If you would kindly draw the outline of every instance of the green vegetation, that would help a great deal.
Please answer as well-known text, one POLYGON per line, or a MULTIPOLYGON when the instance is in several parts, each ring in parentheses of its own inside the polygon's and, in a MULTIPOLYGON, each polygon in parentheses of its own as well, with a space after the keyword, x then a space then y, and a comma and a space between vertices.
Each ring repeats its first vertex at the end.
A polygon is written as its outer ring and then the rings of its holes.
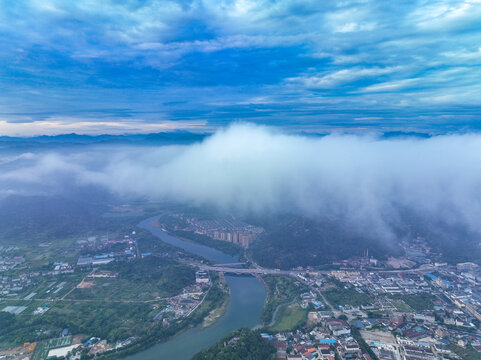
POLYGON ((480 354, 470 345, 465 346, 467 347, 463 347, 453 344, 448 345, 449 349, 458 355, 464 360, 479 360, 480 358, 480 354))
MULTIPOLYGON (((249 250, 254 260, 262 266, 272 268, 290 269, 299 266, 303 267, 328 265, 335 261, 361 255, 368 248, 369 254, 378 259, 385 259, 389 256, 399 256, 403 254, 402 248, 397 245, 379 240, 376 235, 361 231, 350 226, 346 226, 345 219, 337 217, 327 217, 321 216, 315 219, 291 215, 269 216, 262 218, 254 216, 246 221, 252 224, 263 227, 266 231, 260 239, 253 243, 249 250)), ((477 261, 481 255, 481 247, 478 246, 479 238, 476 233, 458 224, 447 224, 436 219, 428 218, 409 213, 404 209, 399 209, 401 218, 395 230, 398 239, 414 235, 423 237, 430 246, 442 254, 439 260, 454 263, 470 261, 477 261)))
POLYGON ((227 254, 234 255, 238 255, 242 254, 243 250, 240 246, 229 242, 213 239, 205 235, 198 234, 187 231, 177 230, 170 233, 184 240, 193 242, 210 247, 217 249, 227 254))
POLYGON ((261 337, 259 331, 254 331, 247 329, 240 329, 228 335, 209 348, 195 355, 191 360, 265 360, 274 359, 275 349, 273 345, 261 337))
POLYGON ((361 335, 359 329, 352 325, 351 330, 351 334, 358 343, 360 348, 361 349, 363 353, 368 353, 372 360, 378 360, 378 358, 374 352, 365 341, 361 335))
POLYGON ((302 309, 299 304, 295 303, 290 305, 282 305, 276 315, 276 321, 274 325, 270 329, 271 331, 278 332, 291 330, 303 325, 306 322, 308 310, 306 309, 302 309))
POLYGON ((195 282, 195 270, 189 266, 177 263, 170 259, 166 258, 161 258, 153 255, 141 259, 130 262, 122 262, 109 264, 103 268, 111 271, 118 272, 118 278, 98 279, 93 280, 94 286, 86 288, 77 288, 70 294, 68 298, 75 299, 140 300, 152 300, 158 297, 168 297, 176 295, 185 287, 195 282))
POLYGON ((433 301, 435 297, 434 295, 427 293, 420 293, 422 294, 399 295, 394 295, 391 297, 395 300, 401 300, 411 308, 415 311, 431 310, 435 307, 433 301))
POLYGON ((374 299, 370 295, 356 291, 354 288, 348 287, 344 287, 344 284, 336 280, 332 280, 328 287, 321 290, 323 295, 324 295, 330 304, 337 306, 346 306, 344 305, 359 306, 365 304, 372 303, 374 299))
MULTIPOLYGON (((32 342, 50 337, 64 328, 69 328, 74 333, 79 333, 115 341, 134 335, 141 337, 146 334, 154 324, 152 318, 163 304, 162 300, 151 302, 158 297, 168 297, 179 294, 183 288, 195 282, 194 270, 189 266, 176 262, 172 259, 151 256, 132 262, 113 263, 103 268, 118 273, 118 278, 106 278, 86 279, 93 287, 75 288, 82 276, 76 273, 60 276, 57 280, 56 285, 63 279, 66 285, 47 303, 36 301, 4 301, 0 305, 27 306, 27 309, 17 316, 0 311, 0 322, 8 325, 0 327, 0 342, 5 346, 17 345, 27 341, 32 342), (48 311, 42 315, 32 315, 37 306, 48 307, 48 311), (63 300, 58 299, 72 289, 75 289, 63 300)), ((54 285, 50 294, 45 293, 48 286, 43 284, 34 289, 38 296, 53 295, 54 285)))
POLYGON ((228 304, 230 300, 229 293, 229 289, 223 274, 215 274, 211 275, 219 279, 218 284, 219 289, 225 294, 223 303, 213 309, 204 319, 202 323, 203 328, 213 325, 225 312, 228 304))
POLYGON ((61 304, 57 304, 43 316, 42 323, 54 326, 58 329, 65 327, 70 328, 71 332, 75 334, 85 334, 89 336, 94 336, 107 339, 109 342, 124 339, 134 334, 140 336, 146 332, 152 325, 152 320, 153 316, 156 312, 153 308, 152 304, 141 303, 132 304, 100 302, 76 303, 72 303, 62 302, 61 304))
POLYGON ((110 341, 114 341, 127 338, 133 334, 140 336, 146 333, 153 324, 152 319, 156 312, 152 304, 142 303, 129 304, 108 302, 76 302, 60 301, 55 304, 43 315, 32 315, 32 306, 17 316, 0 311, 0 342, 3 346, 8 347, 49 338, 53 335, 58 334, 65 328, 69 328, 72 333, 104 338, 110 341))
POLYGON ((100 215, 109 209, 104 194, 86 193, 78 193, 76 199, 67 198, 59 196, 28 196, 12 195, 0 201, 0 242, 14 240, 15 244, 26 244, 30 245, 47 240, 55 240, 82 234, 86 236, 94 231, 99 232, 105 232, 115 233, 134 229, 139 217, 132 217, 133 221, 128 222, 125 218, 105 218, 100 215))
MULTIPOLYGON (((0 203, 0 245, 11 248, 7 256, 24 256, 26 262, 3 274, 9 276, 37 271, 52 271, 54 262, 76 263, 80 250, 79 240, 84 240, 89 236, 100 236, 109 234, 110 239, 136 231, 135 239, 141 252, 153 254, 133 261, 117 261, 100 267, 100 271, 107 270, 118 277, 98 278, 85 277, 92 268, 76 269, 74 273, 50 275, 32 275, 33 282, 19 294, 20 299, 35 292, 31 300, 0 300, 0 309, 6 306, 27 306, 25 310, 16 316, 6 312, 0 312, 0 345, 5 348, 20 345, 26 342, 39 341, 37 351, 43 357, 50 346, 46 340, 56 336, 66 327, 71 333, 97 337, 113 342, 135 336, 137 340, 129 346, 106 354, 105 358, 117 358, 121 355, 137 352, 157 342, 165 340, 190 326, 199 325, 208 314, 225 303, 228 296, 225 289, 216 284, 217 278, 213 275, 214 283, 201 306, 186 319, 174 320, 165 328, 161 322, 152 319, 166 304, 162 298, 178 294, 187 286, 195 282, 194 269, 178 260, 200 258, 161 241, 149 232, 136 228, 136 224, 150 212, 160 210, 157 204, 151 210, 141 204, 133 206, 110 206, 108 200, 99 205, 103 198, 70 200, 58 197, 13 197, 0 203), (42 307, 45 313, 32 315, 38 307, 42 307), (83 287, 76 287, 85 276, 83 287)), ((110 244, 98 251, 114 252, 123 250, 123 245, 110 244)), ((84 249, 86 255, 90 250, 84 249)))
MULTIPOLYGON (((158 297, 165 297, 179 294, 184 287, 195 282, 194 269, 169 257, 152 255, 132 262, 118 262, 103 266, 100 270, 109 270, 113 273, 118 273, 118 278, 86 278, 89 287, 81 289, 76 287, 87 273, 81 270, 70 274, 37 277, 34 283, 20 294, 21 299, 29 294, 35 293, 31 301, 13 300, 0 301, 0 308, 7 306, 28 306, 25 310, 17 316, 4 312, 0 312, 0 344, 4 347, 15 346, 27 342, 40 341, 59 334, 62 329, 67 328, 74 333, 100 337, 112 341, 123 339, 133 335, 144 336, 157 324, 151 320, 164 304, 162 300, 151 302, 158 297), (44 314, 33 315, 38 306, 49 310, 44 314), (64 299, 60 299, 69 292, 71 293, 64 299), (42 301, 34 299, 46 299, 42 301)), ((158 252, 171 252, 172 246, 156 241, 159 245, 158 252)), ((152 239, 147 237, 142 237, 138 241, 145 245, 152 239)), ((47 247, 40 248, 47 254, 54 254, 52 245, 52 251, 47 247)), ((50 259, 46 270, 52 270, 50 259)), ((60 255, 60 261, 65 258, 60 255)), ((6 275, 11 275, 12 271, 6 275)))
POLYGON ((165 328, 160 321, 154 321, 153 317, 163 305, 163 302, 150 303, 129 303, 98 301, 86 302, 57 301, 45 314, 32 316, 31 311, 35 306, 30 307, 18 316, 4 312, 0 312, 0 342, 2 346, 9 347, 50 338, 61 332, 65 328, 69 328, 73 334, 83 334, 87 337, 93 336, 105 339, 109 342, 125 339, 131 336, 135 336, 139 339, 131 345, 122 349, 112 351, 102 356, 109 358, 116 359, 122 354, 131 354, 144 349, 160 341, 164 341, 188 327, 200 324, 207 315, 225 302, 228 296, 226 289, 214 284, 200 307, 188 318, 175 321, 165 328))
MULTIPOLYGON (((207 315, 214 309, 222 305, 228 295, 224 289, 217 285, 213 285, 201 306, 192 314, 187 318, 171 323, 168 327, 164 327, 161 323, 156 322, 154 326, 150 328, 148 332, 137 341, 130 345, 123 348, 114 350, 104 353, 97 357, 99 359, 117 359, 121 357, 136 353, 145 349, 159 342, 165 341, 189 327, 192 327, 200 324, 207 315)), ((214 276, 213 280, 217 280, 214 276)))
POLYGON ((16 322, 15 315, 7 312, 0 311, 0 324, 2 325, 0 328, 0 343, 3 344, 6 342, 14 343, 15 338, 10 336, 16 329, 16 322))
MULTIPOLYGON (((174 246, 162 241, 157 237, 148 231, 141 229, 137 229, 137 233, 136 236, 138 245, 141 253, 147 253, 149 252, 154 254, 179 253, 185 254, 183 249, 174 246)), ((190 254, 188 256, 196 256, 190 254)))
POLYGON ((51 339, 38 343, 32 355, 31 360, 43 360, 47 358, 48 353, 50 349, 67 346, 72 343, 72 336, 68 336, 64 337, 51 339))
POLYGON ((260 239, 253 243, 249 250, 256 262, 265 267, 287 269, 299 266, 317 266, 329 264, 333 261, 361 255, 368 247, 371 254, 380 260, 390 255, 402 254, 402 249, 370 237, 362 233, 354 232, 352 227, 344 226, 343 222, 338 219, 332 219, 324 218, 315 220, 294 216, 280 216, 270 218, 260 219, 253 218, 248 222, 263 227, 266 231, 260 239))
POLYGON ((393 305, 395 306, 398 311, 407 312, 411 312, 412 310, 412 308, 406 304, 403 300, 394 298, 392 300, 393 305))
POLYGON ((267 296, 261 317, 262 323, 267 326, 271 321, 274 313, 280 305, 289 303, 296 299, 301 294, 309 290, 308 287, 299 281, 289 276, 266 275, 262 278, 266 284, 267 292, 267 296))

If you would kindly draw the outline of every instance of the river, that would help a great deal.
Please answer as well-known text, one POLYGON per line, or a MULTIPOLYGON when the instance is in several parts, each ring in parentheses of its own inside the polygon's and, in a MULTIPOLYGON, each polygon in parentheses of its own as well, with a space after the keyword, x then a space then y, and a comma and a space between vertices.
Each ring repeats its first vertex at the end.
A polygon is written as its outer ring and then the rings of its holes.
MULTIPOLYGON (((230 332, 241 327, 254 327, 259 324, 261 314, 266 295, 264 285, 254 277, 242 277, 225 275, 230 292, 230 300, 224 315, 211 326, 203 329, 199 326, 190 329, 173 338, 166 342, 156 344, 150 348, 128 357, 129 360, 161 360, 165 359, 188 360, 199 351, 208 347, 230 332)), ((156 216, 140 222, 139 226, 151 232, 163 241, 192 253, 202 256, 216 263, 234 263, 238 261, 237 257, 226 254, 218 250, 205 246, 181 240, 168 234, 160 229, 151 226, 152 222, 156 220, 161 216, 156 216)))

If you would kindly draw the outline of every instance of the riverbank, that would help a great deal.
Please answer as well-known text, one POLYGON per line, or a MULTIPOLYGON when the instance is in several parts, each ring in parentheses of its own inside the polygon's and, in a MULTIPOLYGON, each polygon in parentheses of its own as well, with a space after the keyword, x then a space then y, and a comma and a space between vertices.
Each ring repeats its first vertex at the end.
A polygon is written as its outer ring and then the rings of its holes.
POLYGON ((226 296, 222 304, 218 307, 210 312, 204 319, 201 326, 203 329, 212 325, 225 314, 227 306, 230 300, 230 292, 226 282, 223 274, 221 273, 219 276, 219 284, 221 288, 224 292, 226 296))
MULTIPOLYGON (((199 351, 213 344, 231 331, 244 327, 252 328, 258 325, 266 294, 266 289, 258 279, 250 276, 225 276, 225 281, 227 292, 218 289, 220 293, 215 303, 208 307, 208 302, 216 291, 210 291, 205 301, 192 315, 178 323, 154 332, 149 338, 136 343, 127 349, 113 353, 103 359, 112 359, 127 356, 127 360, 157 360, 174 358, 178 360, 188 360, 199 351), (201 324, 208 315, 212 315, 207 328, 201 324)), ((181 248, 189 252, 202 257, 214 263, 238 263, 238 258, 207 246, 182 240, 165 232, 161 229, 151 226, 152 222, 158 219, 161 215, 144 220, 138 226, 149 231, 162 241, 181 248)))
POLYGON ((230 299, 227 304, 224 314, 211 325, 205 328, 201 325, 191 328, 176 335, 161 343, 158 343, 151 347, 128 357, 127 360, 158 360, 167 359, 188 360, 197 353, 213 344, 232 331, 243 327, 254 328, 259 322, 260 316, 264 302, 265 296, 265 288, 258 280, 250 276, 225 276, 230 293, 230 299))
POLYGON ((201 305, 191 314, 187 317, 177 322, 173 323, 168 326, 163 326, 160 322, 151 329, 149 336, 139 339, 130 345, 123 348, 115 349, 100 355, 96 358, 107 360, 125 357, 139 353, 146 350, 159 343, 166 342, 201 324, 209 314, 222 306, 228 299, 228 295, 224 290, 220 288, 219 284, 215 282, 212 286, 201 305))

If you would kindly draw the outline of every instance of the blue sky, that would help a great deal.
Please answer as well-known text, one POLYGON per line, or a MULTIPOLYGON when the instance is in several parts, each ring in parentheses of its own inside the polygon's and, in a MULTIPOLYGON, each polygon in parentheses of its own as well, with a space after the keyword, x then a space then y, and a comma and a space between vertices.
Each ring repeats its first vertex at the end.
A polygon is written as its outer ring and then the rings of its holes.
POLYGON ((78 132, 87 134, 166 131, 181 129, 201 132, 210 131, 236 121, 247 121, 305 132, 392 130, 444 132, 479 130, 481 108, 481 1, 320 1, 180 0, 176 1, 94 0, 61 1, 47 0, 16 1, 0 0, 0 135, 31 135, 78 132))

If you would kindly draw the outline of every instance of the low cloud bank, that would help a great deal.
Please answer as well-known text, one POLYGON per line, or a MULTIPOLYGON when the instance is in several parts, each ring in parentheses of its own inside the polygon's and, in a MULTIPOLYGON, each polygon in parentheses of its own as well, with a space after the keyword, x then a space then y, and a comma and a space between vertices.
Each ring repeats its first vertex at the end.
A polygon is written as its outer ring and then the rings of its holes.
POLYGON ((100 185, 122 195, 146 198, 172 200, 198 205, 210 204, 223 209, 257 213, 293 212, 312 217, 331 216, 348 220, 348 224, 373 231, 385 237, 392 237, 392 226, 399 220, 399 209, 406 209, 420 216, 426 216, 448 224, 462 225, 481 234, 481 134, 439 136, 427 139, 402 138, 389 140, 363 136, 337 135, 315 138, 283 134, 268 128, 244 124, 232 126, 215 134, 201 143, 185 146, 143 147, 91 147, 84 151, 72 151, 68 153, 57 151, 34 155, 29 154, 10 161, 0 159, 0 194, 30 191, 50 191, 71 188, 71 184, 82 185, 100 185))

